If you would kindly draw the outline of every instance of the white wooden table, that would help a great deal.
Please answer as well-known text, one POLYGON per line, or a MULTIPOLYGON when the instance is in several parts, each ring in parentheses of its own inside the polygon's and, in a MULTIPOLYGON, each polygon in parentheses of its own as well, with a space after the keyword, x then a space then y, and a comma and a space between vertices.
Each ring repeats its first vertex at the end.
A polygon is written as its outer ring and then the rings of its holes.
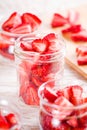
MULTIPOLYGON (((38 112, 39 108, 35 107, 35 108, 26 105, 18 99, 17 94, 17 89, 18 91, 17 84, 17 78, 15 66, 12 65, 7 63, 2 63, 4 62, 0 61, 0 94, 2 95, 11 97, 12 99, 16 101, 16 102, 19 106, 23 115, 23 125, 24 125, 22 129, 27 130, 39 130, 38 115, 39 115, 38 112)), ((5 12, 11 13, 11 12, 16 10, 17 11, 23 12, 28 11, 35 12, 41 15, 41 13, 46 13, 46 11, 52 11, 56 10, 59 6, 64 7, 65 3, 70 9, 73 6, 78 4, 78 2, 79 1, 79 3, 83 1, 82 0, 78 0, 76 4, 72 2, 76 2, 76 0, 70 0, 72 1, 67 0, 63 0, 63 4, 62 1, 58 3, 58 1, 59 0, 52 0, 55 2, 50 2, 50 6, 49 3, 49 1, 47 0, 47 6, 48 7, 42 6, 46 4, 46 0, 45 0, 41 2, 41 0, 14 0, 16 1, 8 0, 2 0, 4 1, 0 1, 0 16, 3 16, 1 15, 7 13, 5 12), (54 10, 49 10, 52 8, 54 10), (58 5, 58 7, 57 8, 57 3, 58 5), (52 3, 53 7, 51 5, 52 3), (34 1, 35 3, 32 2, 34 1), (36 11, 35 9, 36 7, 36 11), (44 10, 45 9, 47 10, 44 10)), ((77 79, 81 80, 85 83, 86 83, 86 79, 85 79, 75 71, 73 70, 65 63, 64 77, 66 81, 68 77, 71 77, 72 80, 76 80, 77 79)), ((85 3, 87 0, 86 1, 84 0, 85 3)))

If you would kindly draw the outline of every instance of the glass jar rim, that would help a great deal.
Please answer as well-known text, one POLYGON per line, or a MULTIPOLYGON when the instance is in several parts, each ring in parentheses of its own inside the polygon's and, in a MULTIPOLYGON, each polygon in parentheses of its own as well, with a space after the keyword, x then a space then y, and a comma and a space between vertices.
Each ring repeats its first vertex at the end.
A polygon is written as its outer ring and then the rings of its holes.
MULTIPOLYGON (((65 45, 63 40, 65 39, 61 38, 61 41, 59 38, 59 43, 61 46, 60 50, 55 51, 57 52, 43 54, 37 53, 39 52, 29 51, 25 51, 21 49, 20 50, 20 45, 21 39, 29 37, 30 38, 31 36, 31 39, 28 39, 32 41, 33 40, 37 38, 42 38, 40 37, 44 35, 43 34, 47 34, 48 33, 43 33, 42 35, 39 33, 38 35, 37 32, 35 32, 37 33, 33 32, 29 34, 25 34, 17 38, 17 40, 15 42, 14 52, 15 54, 16 55, 21 58, 22 57, 18 55, 28 55, 33 56, 34 54, 39 55, 40 54, 41 57, 48 56, 58 56, 58 58, 64 57, 65 55, 65 45)), ((58 36, 60 36, 60 34, 55 34, 58 36)))
MULTIPOLYGON (((51 82, 55 81, 55 80, 56 79, 50 80, 46 82, 45 82, 39 87, 38 91, 38 95, 40 99, 40 103, 41 101, 43 105, 44 104, 52 108, 57 109, 59 108, 57 107, 62 108, 66 110, 73 110, 71 109, 76 110, 81 109, 87 107, 87 103, 81 104, 76 106, 68 107, 70 106, 66 107, 57 105, 47 101, 48 100, 43 99, 42 94, 41 96, 41 92, 44 90, 44 86, 51 82)), ((80 83, 84 84, 85 83, 80 80, 77 80, 78 83, 80 83)), ((73 85, 72 83, 71 85, 73 85)), ((56 80, 57 82, 57 79, 56 80)), ((59 80, 59 82, 60 82, 60 81, 59 80)), ((77 84, 76 83, 76 85, 77 85, 77 84)))

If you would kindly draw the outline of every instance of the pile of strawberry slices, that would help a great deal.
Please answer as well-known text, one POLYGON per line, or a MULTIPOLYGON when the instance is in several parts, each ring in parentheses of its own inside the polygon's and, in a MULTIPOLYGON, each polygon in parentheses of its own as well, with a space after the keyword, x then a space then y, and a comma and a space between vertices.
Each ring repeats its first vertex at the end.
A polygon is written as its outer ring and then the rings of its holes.
POLYGON ((58 13, 54 13, 51 23, 51 27, 54 28, 64 27, 65 28, 61 29, 61 34, 62 32, 63 36, 69 40, 71 40, 75 42, 75 43, 78 42, 87 42, 87 29, 84 29, 86 28, 81 25, 83 24, 78 24, 79 17, 79 13, 73 10, 69 10, 71 11, 68 11, 67 16, 65 17, 62 15, 58 13))
POLYGON ((15 114, 14 113, 10 113, 3 115, 1 112, 0 115, 0 130, 19 130, 20 126, 19 128, 18 120, 15 114))
POLYGON ((45 130, 86 130, 87 128, 87 96, 84 96, 83 88, 79 85, 75 85, 67 86, 64 88, 60 88, 60 90, 56 89, 52 86, 47 84, 44 88, 39 91, 40 93, 41 104, 40 113, 40 124, 42 129, 45 130))
POLYGON ((2 23, 2 29, 5 31, 10 32, 16 34, 24 34, 29 33, 37 29, 41 23, 42 22, 39 17, 34 14, 30 13, 26 12, 28 13, 24 13, 21 15, 17 12, 13 12, 8 18, 7 20, 2 23))
MULTIPOLYGON (((20 58, 21 62, 19 62, 18 67, 18 72, 20 88, 19 92, 20 90, 20 95, 26 104, 33 105, 39 105, 38 90, 38 89, 42 83, 54 78, 57 76, 58 78, 63 74, 64 60, 64 51, 65 45, 60 43, 60 39, 58 39, 58 35, 57 35, 54 33, 49 33, 51 34, 46 34, 46 35, 40 38, 35 37, 31 42, 29 41, 20 41, 20 51, 22 51, 22 55, 17 56, 17 60, 19 56, 20 57, 24 57, 24 59, 20 58)), ((17 53, 15 54, 19 53, 20 52, 15 52, 17 53)), ((14 50, 16 51, 16 49, 14 50)))
POLYGON ((23 13, 21 16, 18 12, 14 12, 4 21, 3 22, 1 26, 2 31, 3 30, 0 34, 0 55, 8 59, 13 60, 14 60, 14 43, 15 41, 20 35, 30 33, 34 31, 39 27, 42 22, 41 19, 34 14, 30 13, 26 12, 28 13, 23 13))

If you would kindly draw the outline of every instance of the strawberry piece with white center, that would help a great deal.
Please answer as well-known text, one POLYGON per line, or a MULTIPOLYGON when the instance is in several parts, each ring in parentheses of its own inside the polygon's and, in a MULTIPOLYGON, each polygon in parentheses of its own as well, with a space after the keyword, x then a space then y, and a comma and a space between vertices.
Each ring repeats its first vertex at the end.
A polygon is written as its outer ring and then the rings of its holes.
POLYGON ((83 30, 79 32, 71 35, 71 37, 72 41, 77 42, 87 42, 87 30, 83 30))
POLYGON ((20 46, 24 51, 32 51, 32 46, 30 42, 22 42, 21 41, 20 46))
POLYGON ((70 100, 73 105, 78 105, 82 104, 82 96, 81 98, 83 90, 81 86, 77 85, 73 85, 71 88, 70 96, 70 100))
POLYGON ((45 88, 44 89, 44 98, 45 98, 50 102, 54 102, 57 98, 57 94, 55 93, 56 92, 51 89, 53 88, 47 87, 45 88))
POLYGON ((2 29, 9 32, 13 29, 17 27, 21 24, 22 24, 21 16, 16 12, 12 13, 8 19, 2 24, 2 29))
POLYGON ((63 26, 68 23, 67 18, 66 18, 61 15, 57 13, 54 13, 52 20, 51 25, 52 28, 59 27, 63 26))
POLYGON ((57 116, 60 120, 66 119, 66 117, 72 113, 73 110, 72 109, 69 109, 69 108, 72 108, 73 107, 73 104, 69 101, 64 96, 60 96, 55 100, 55 102, 54 102, 55 104, 58 105, 58 110, 60 111, 57 113, 58 115, 57 116), (68 109, 67 109, 68 108, 68 109))
POLYGON ((74 128, 78 126, 78 120, 76 116, 71 116, 70 119, 67 120, 67 122, 70 126, 74 128))
POLYGON ((83 56, 78 56, 77 59, 77 64, 80 65, 87 65, 87 55, 83 56))
POLYGON ((79 56, 83 56, 87 55, 87 45, 78 45, 80 46, 76 47, 76 52, 77 58, 79 56))
POLYGON ((48 46, 48 42, 44 41, 42 40, 44 39, 35 39, 34 41, 33 39, 32 46, 33 50, 40 53, 44 53, 46 50, 48 46))
POLYGON ((69 10, 68 13, 68 17, 67 18, 70 25, 76 25, 74 24, 78 21, 79 17, 79 13, 78 12, 73 10, 69 10))
POLYGON ((32 27, 30 25, 26 25, 25 23, 25 25, 21 24, 21 25, 12 30, 11 32, 17 34, 24 34, 32 32, 32 27))
POLYGON ((39 25, 40 25, 42 21, 35 15, 30 13, 25 13, 20 17, 22 18, 22 22, 23 24, 27 24, 31 26, 33 32, 39 25))

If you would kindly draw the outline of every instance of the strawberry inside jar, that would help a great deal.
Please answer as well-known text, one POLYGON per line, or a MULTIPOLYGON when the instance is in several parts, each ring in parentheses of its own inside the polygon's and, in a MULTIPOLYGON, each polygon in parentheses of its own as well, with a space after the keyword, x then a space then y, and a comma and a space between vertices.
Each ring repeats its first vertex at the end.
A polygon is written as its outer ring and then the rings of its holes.
POLYGON ((87 92, 86 84, 78 80, 78 81, 73 82, 72 80, 70 81, 67 80, 67 82, 62 79, 63 80, 52 80, 45 83, 40 86, 38 93, 40 100, 39 120, 40 128, 42 130, 86 130, 87 128, 87 97, 86 90, 87 92))
POLYGON ((33 33, 32 34, 24 36, 21 37, 17 39, 15 46, 15 59, 17 64, 17 68, 19 87, 19 95, 26 104, 31 105, 39 105, 38 89, 42 83, 43 83, 56 77, 60 79, 61 78, 63 74, 64 64, 64 57, 65 45, 63 39, 59 36, 61 35, 57 35, 54 33, 45 34, 39 35, 39 34, 37 35, 33 33))
POLYGON ((20 14, 18 12, 14 12, 10 14, 8 17, 8 14, 5 18, 3 17, 0 22, 1 26, 0 39, 0 55, 7 59, 14 60, 14 44, 16 39, 21 35, 30 33, 38 29, 38 28, 42 22, 40 18, 34 14, 27 12, 20 14))

